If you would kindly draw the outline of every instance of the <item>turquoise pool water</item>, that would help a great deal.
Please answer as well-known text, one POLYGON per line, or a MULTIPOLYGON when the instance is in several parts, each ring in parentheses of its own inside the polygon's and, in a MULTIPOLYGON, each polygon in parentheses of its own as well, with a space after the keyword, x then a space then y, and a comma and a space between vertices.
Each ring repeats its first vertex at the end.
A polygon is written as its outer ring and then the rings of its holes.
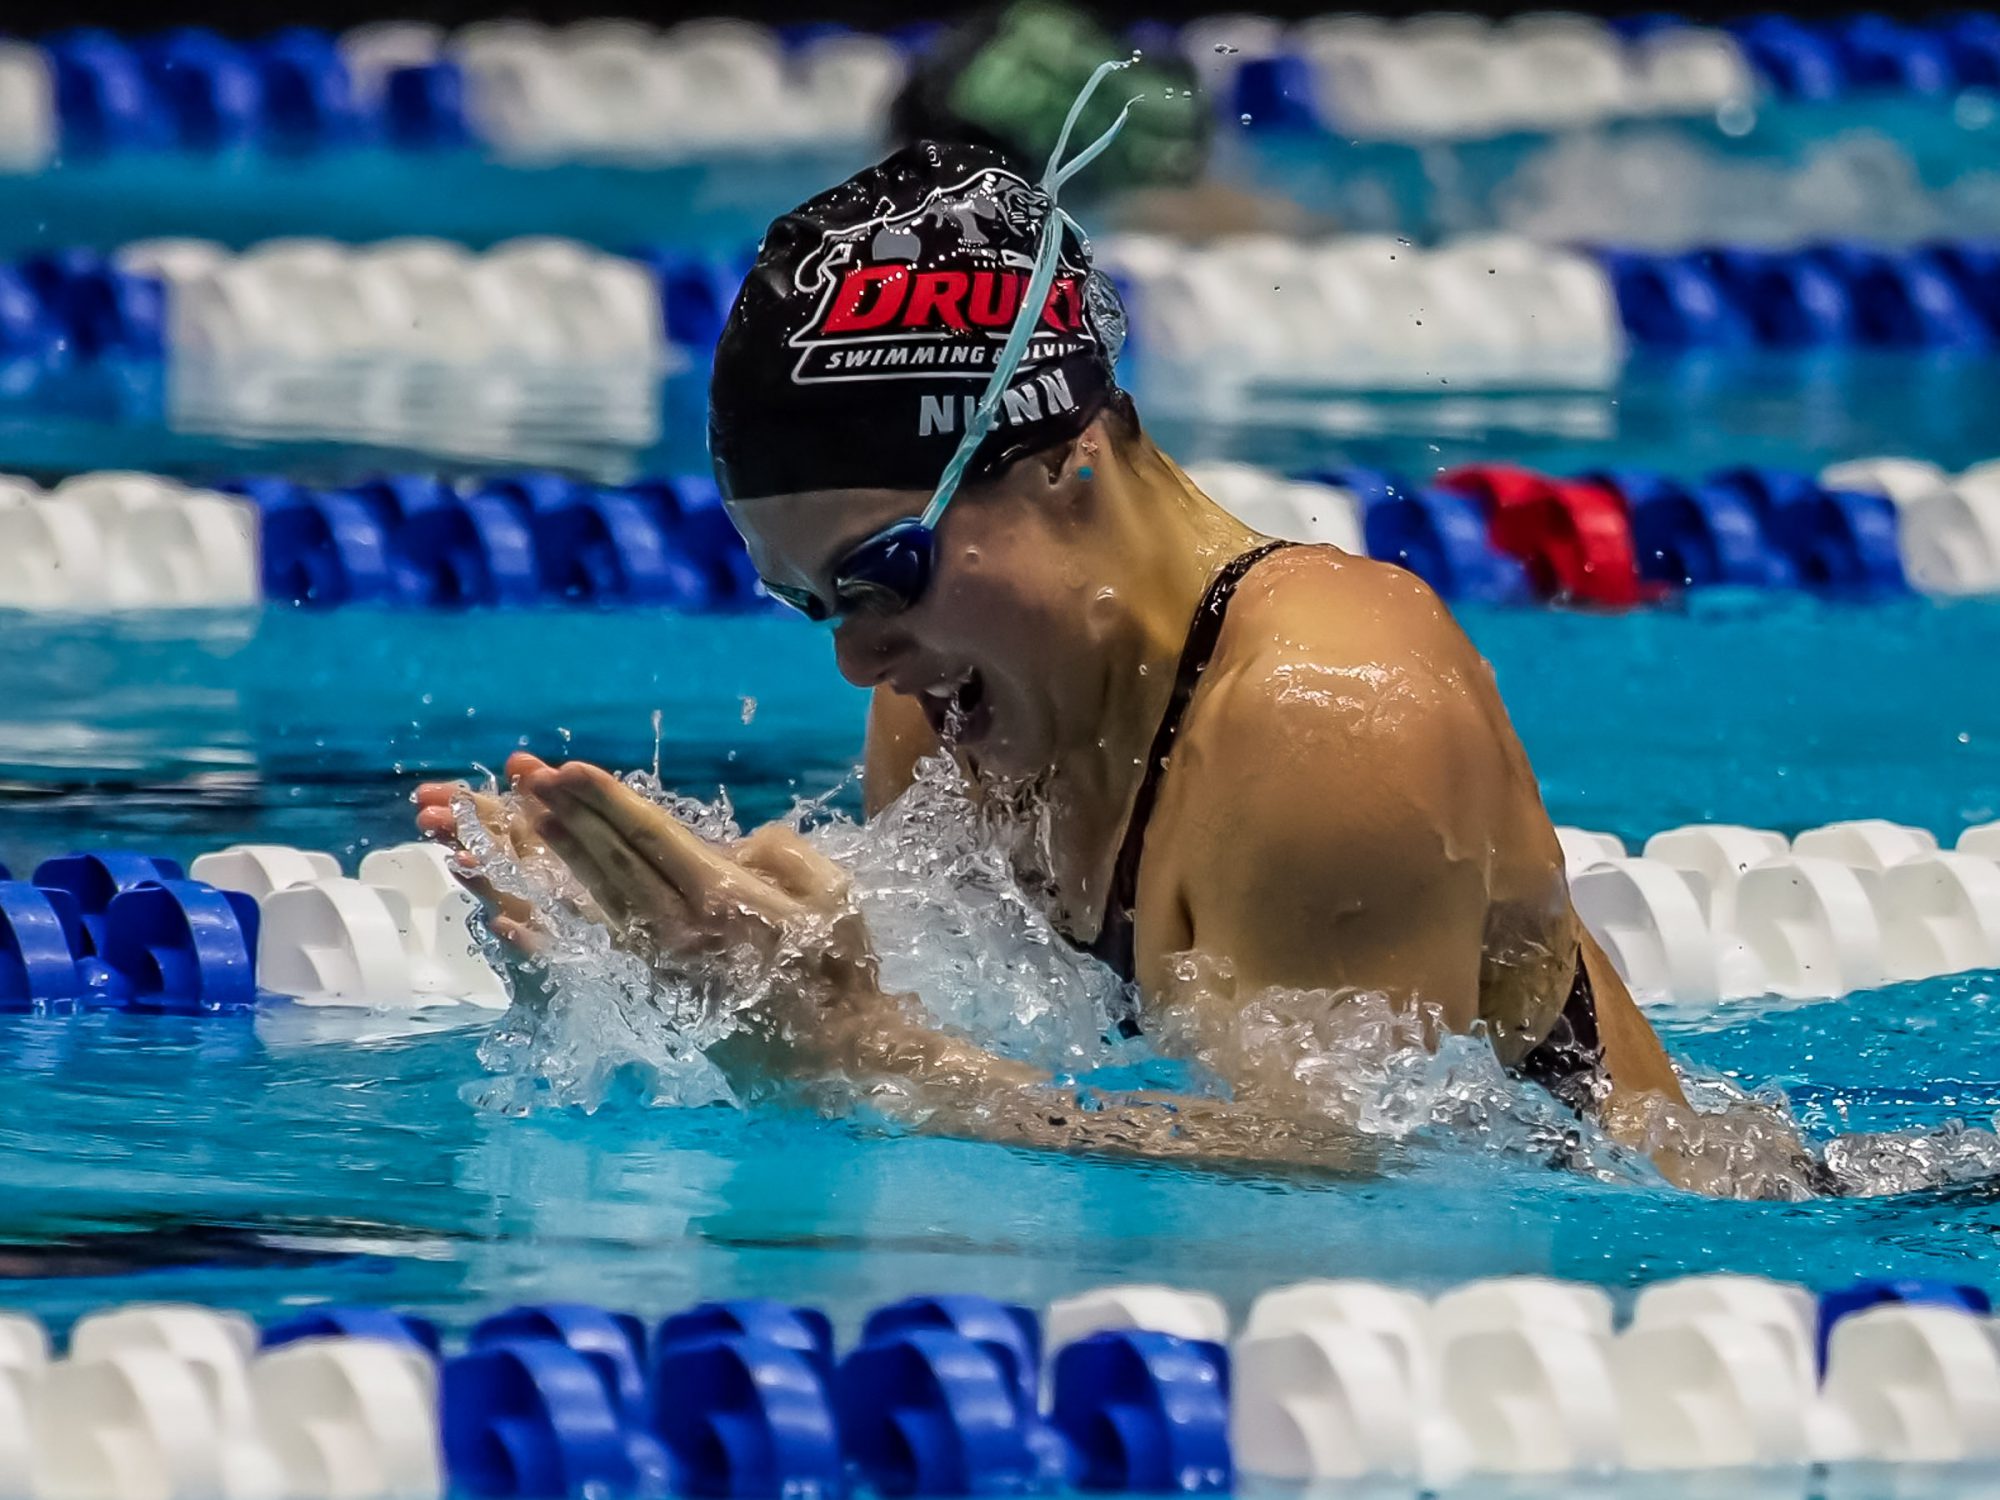
MULTIPOLYGON (((1548 1144, 1446 1125, 1415 1131, 1367 1180, 1113 1163, 884 1134, 782 1110, 647 1108, 633 1086, 594 1112, 513 1108, 470 1031, 413 1033, 271 1011, 254 1020, 0 1017, 0 1294, 58 1320, 101 1302, 156 1296, 211 1298, 262 1313, 320 1299, 402 1302, 454 1319, 507 1300, 569 1296, 656 1311, 705 1296, 750 1293, 817 1300, 839 1315, 924 1287, 983 1291, 1034 1302, 1121 1276, 1208 1286, 1240 1304, 1269 1283, 1312 1274, 1377 1276, 1430 1288, 1484 1273, 1539 1270, 1624 1287, 1677 1272, 1739 1268, 1820 1283, 1893 1269, 1987 1281, 2000 1195, 1984 1181, 1896 1196, 1780 1205, 1693 1199, 1632 1170, 1602 1183, 1545 1167, 1548 1144)), ((857 751, 861 701, 833 675, 824 638, 790 619, 707 620, 584 614, 431 617, 270 611, 255 616, 0 624, 0 859, 18 869, 59 848, 125 845, 183 854, 253 837, 358 853, 405 836, 408 789, 420 775, 466 772, 519 742, 630 766, 651 764, 656 708, 663 779, 704 795, 725 782, 749 818, 837 784, 857 751)), ((1882 815, 1952 834, 2000 812, 2000 700, 1974 686, 2000 656, 2000 605, 1858 608, 1723 598, 1689 611, 1608 618, 1548 612, 1474 614, 1467 623, 1495 666, 1557 818, 1636 836, 1689 819, 1744 820, 1791 830, 1843 816, 1882 815)), ((2000 979, 1978 973, 1813 1004, 1662 1017, 1670 1046, 1701 1070, 1786 1090, 1814 1134, 1989 1126, 2000 1106, 2000 979)))
MULTIPOLYGON (((781 1109, 649 1108, 631 1077, 595 1112, 520 1106, 518 1081, 482 1061, 480 1031, 274 1008, 252 1018, 0 1017, 0 1302, 61 1319, 121 1299, 194 1297, 261 1313, 323 1300, 398 1303, 458 1322, 508 1301, 574 1297, 656 1313, 700 1298, 748 1293, 820 1302, 840 1318, 915 1290, 981 1291, 1034 1303, 1113 1278, 1211 1287, 1239 1306, 1269 1284, 1308 1275, 1376 1276, 1430 1290, 1476 1275, 1538 1270, 1623 1288, 1679 1272, 1738 1269, 1820 1283, 1893 1271, 1989 1282, 2000 1197, 1990 1180, 1867 1199, 1765 1205, 1690 1198, 1629 1167, 1599 1182, 1547 1167, 1553 1140, 1516 1120, 1419 1128, 1364 1179, 1113 1163, 897 1135, 781 1109)), ((414 782, 498 764, 513 745, 659 769, 667 784, 707 797, 725 784, 747 821, 830 789, 849 810, 863 703, 834 675, 825 639, 797 621, 574 614, 424 615, 263 613, 84 621, 0 616, 0 860, 19 872, 61 849, 128 846, 182 856, 249 839, 332 849, 346 861, 407 836, 414 782)), ((1806 600, 1708 596, 1678 609, 1613 618, 1551 611, 1471 614, 1558 818, 1628 836, 1699 819, 1798 829, 1842 817, 1882 816, 1954 834, 2000 814, 2000 602, 1843 609, 1806 600)), ((1688 473, 1744 461, 1800 466, 1895 451, 1959 467, 1996 454, 1992 361, 1881 357, 1636 362, 1603 394, 1246 392, 1226 410, 1137 385, 1149 422, 1177 455, 1303 468, 1341 460, 1414 473, 1481 458, 1569 471, 1617 461, 1688 473)), ((526 177, 464 160, 102 164, 0 183, 7 253, 182 232, 246 244, 279 233, 444 233, 478 245, 523 232, 731 247, 753 238, 769 214, 859 163, 838 153, 714 172, 563 168, 526 177)), ((1889 1155, 1940 1158, 2000 1109, 2000 977, 1976 973, 1817 1004, 1660 1015, 1669 1044, 1699 1072, 1786 1092, 1810 1133, 1897 1131, 1889 1155)), ((62 381, 0 382, 0 469, 52 480, 83 468, 135 467, 206 479, 253 470, 335 481, 390 466, 519 465, 531 456, 329 442, 226 439, 171 427, 162 371, 103 367, 62 381)), ((1266 152, 1255 170, 1353 227, 1428 232, 1490 225, 1546 143, 1515 140, 1446 150, 1266 152)), ((1894 109, 1870 120, 1768 111, 1744 139, 1684 133, 1722 171, 1745 160, 1797 167, 1834 132, 1873 127, 1901 141, 1926 201, 1978 204, 1993 123, 1894 109)), ((702 467, 699 376, 663 383, 657 441, 532 454, 604 478, 702 467)))

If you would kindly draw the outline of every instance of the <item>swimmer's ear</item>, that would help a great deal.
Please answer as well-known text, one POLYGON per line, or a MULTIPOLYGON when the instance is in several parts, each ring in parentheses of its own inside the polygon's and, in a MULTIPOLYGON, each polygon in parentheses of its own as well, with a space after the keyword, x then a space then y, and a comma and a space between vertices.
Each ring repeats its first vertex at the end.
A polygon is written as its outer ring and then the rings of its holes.
POLYGON ((1093 478, 1100 442, 1093 437, 1094 426, 1067 442, 1052 447, 1032 456, 1027 462, 1037 465, 1040 476, 1050 490, 1069 490, 1072 498, 1081 498, 1093 478))
POLYGON ((1032 456, 1026 461, 1034 465, 1048 488, 1054 489, 1062 486, 1072 467, 1072 461, 1076 456, 1076 444, 1073 440, 1043 450, 1032 456))

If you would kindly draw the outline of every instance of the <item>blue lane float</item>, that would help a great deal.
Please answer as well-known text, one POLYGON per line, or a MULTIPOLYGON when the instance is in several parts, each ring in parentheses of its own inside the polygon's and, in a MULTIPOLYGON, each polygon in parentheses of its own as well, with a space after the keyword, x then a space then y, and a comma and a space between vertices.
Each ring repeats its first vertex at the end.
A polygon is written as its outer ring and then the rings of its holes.
POLYGON ((1018 1397, 1030 1408, 1036 1403, 1042 1357, 1040 1321, 1031 1309, 976 1295, 914 1297, 873 1310, 862 1329, 862 1343, 880 1342, 920 1328, 948 1331, 982 1346, 1007 1368, 1018 1397))
POLYGON ((295 152, 367 145, 387 135, 381 113, 361 105, 335 39, 326 32, 296 27, 244 44, 203 27, 183 27, 131 40, 101 29, 77 29, 52 37, 45 46, 55 79, 57 117, 64 149, 89 155, 139 150, 175 150, 202 154, 258 149, 295 152))
POLYGON ((792 1351, 809 1362, 825 1378, 830 1378, 833 1370, 833 1332, 831 1322, 821 1310, 764 1299, 745 1298, 708 1302, 670 1316, 659 1325, 654 1342, 656 1355, 718 1339, 747 1338, 792 1351))
POLYGON ((1816 592, 1853 597, 1899 596, 1910 591, 1901 556, 1894 502, 1881 495, 1827 490, 1814 477, 1794 471, 1755 466, 1739 466, 1712 473, 1697 486, 1714 504, 1738 500, 1753 513, 1769 542, 1786 557, 1798 585, 1816 592))
POLYGON ((42 888, 27 881, 0 880, 0 1006, 14 1011, 38 1006, 63 1008, 82 1003, 88 995, 106 990, 110 972, 99 962, 93 966, 79 908, 69 891, 42 888))
POLYGON ((979 1342, 946 1328, 912 1326, 862 1343, 838 1367, 834 1398, 843 1442, 860 1479, 884 1495, 973 1496, 1045 1493, 1059 1486, 1069 1465, 1063 1443, 1044 1422, 1034 1402, 1023 1399, 1018 1368, 1001 1346, 979 1342))
POLYGON ((119 851, 59 856, 41 863, 30 882, 0 882, 0 1007, 11 1009, 119 1008, 189 1014, 239 1010, 257 1003, 256 961, 260 914, 254 898, 186 879, 175 861, 119 851))
POLYGON ((471 1348, 519 1342, 555 1342, 594 1362, 625 1426, 643 1425, 647 1414, 646 1337, 643 1323, 634 1316, 580 1303, 547 1303, 516 1307, 483 1320, 473 1327, 468 1341, 471 1348))
POLYGON ((2000 256, 1980 245, 1936 244, 1894 249, 1835 242, 1776 252, 1712 246, 1681 252, 1648 252, 1606 247, 1595 252, 1611 283, 1626 332, 1640 346, 1664 349, 1764 349, 1841 348, 1978 353, 2000 346, 2000 256))
POLYGON ((729 1500, 837 1500, 847 1489, 839 1428, 826 1386, 823 1365, 797 1349, 754 1336, 720 1335, 673 1343, 662 1351, 654 1370, 654 1425, 668 1453, 676 1490, 681 1494, 729 1500))
POLYGON ((1072 1481, 1085 1490, 1172 1494, 1214 1493, 1229 1490, 1233 1482, 1228 1419, 1228 1357, 1222 1345, 1156 1332, 1127 1330, 1097 1334, 1067 1345, 1055 1358, 1051 1420, 1073 1448, 1072 1481))
POLYGON ((260 914, 256 899, 244 893, 219 891, 201 882, 178 879, 138 885, 118 892, 106 909, 103 957, 122 982, 132 1009, 192 1013, 246 1009, 257 1004, 256 961, 260 914))
POLYGON ((290 480, 260 477, 226 482, 219 488, 251 498, 260 510, 261 584, 265 598, 316 607, 397 602, 397 578, 388 532, 371 507, 354 495, 310 490, 290 480))
POLYGON ((67 892, 74 900, 93 952, 101 952, 105 941, 107 914, 113 899, 121 892, 149 882, 185 880, 185 869, 175 860, 131 851, 106 850, 61 855, 42 861, 32 874, 35 886, 67 892))
POLYGON ((557 1341, 532 1339, 480 1345, 444 1362, 440 1395, 440 1423, 445 1464, 457 1491, 496 1500, 555 1500, 560 1497, 660 1495, 668 1489, 665 1451, 648 1432, 633 1428, 601 1361, 557 1341))
POLYGON ((1650 471, 1601 471, 1587 476, 1621 496, 1627 505, 1640 574, 1645 581, 1683 589, 1719 587, 1778 588, 1795 586, 1798 577, 1790 561, 1771 544, 1754 509, 1741 497, 1726 490, 1692 486, 1650 471))
POLYGON ((474 143, 474 133, 467 113, 465 73, 454 63, 444 61, 391 68, 383 82, 382 130, 386 143, 403 150, 434 151, 464 148, 474 143))
POLYGON ((216 487, 252 500, 261 510, 262 582, 266 598, 317 607, 367 603, 416 608, 516 607, 547 603, 666 607, 691 612, 721 612, 770 607, 712 481, 696 475, 603 487, 552 472, 525 472, 456 484, 433 475, 385 475, 335 490, 317 490, 280 477, 256 476, 223 481, 216 487))

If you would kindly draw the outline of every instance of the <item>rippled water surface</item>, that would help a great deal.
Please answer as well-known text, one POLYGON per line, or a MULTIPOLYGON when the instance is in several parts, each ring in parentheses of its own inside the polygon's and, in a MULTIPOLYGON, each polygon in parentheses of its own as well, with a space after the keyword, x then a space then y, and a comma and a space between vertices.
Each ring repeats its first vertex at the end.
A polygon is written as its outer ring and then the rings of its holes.
MULTIPOLYGON (((778 1109, 656 1109, 616 1083, 597 1112, 501 1108, 476 1033, 277 1009, 250 1018, 0 1017, 0 1280, 9 1301, 59 1317, 116 1297, 198 1295, 264 1311, 312 1299, 396 1300, 453 1316, 508 1298, 581 1297, 657 1310, 701 1296, 746 1293, 818 1299, 840 1315, 920 1287, 978 1290, 1037 1301, 1113 1276, 1207 1285, 1239 1302, 1276 1280, 1316 1273, 1379 1276, 1429 1287, 1487 1272, 1546 1271, 1622 1287, 1678 1271, 1745 1269, 1816 1282, 1890 1270, 1988 1280, 2000 1195, 1986 1182, 1894 1197, 1784 1205, 1701 1201, 1645 1178, 1593 1183, 1453 1129, 1417 1131, 1369 1178, 1134 1165, 879 1133, 778 1109)), ((347 859, 404 835, 413 780, 497 763, 517 742, 636 768, 658 759, 664 782, 707 796, 725 782, 747 820, 840 785, 857 751, 862 703, 833 673, 826 638, 794 621, 572 614, 433 617, 272 612, 188 621, 0 622, 0 859, 18 870, 61 848, 124 845, 184 855, 246 838, 332 848, 347 859)), ((1717 818, 1794 829, 1841 816, 1886 815, 1940 832, 2000 816, 2000 698, 1978 687, 2000 659, 2000 610, 1988 605, 1855 608, 1724 600, 1619 619, 1537 611, 1472 616, 1559 818, 1636 836, 1679 822, 1717 818)), ((1700 1069, 1787 1092, 1812 1132, 1989 1126, 2000 1107, 2000 984, 1980 973, 1827 1002, 1662 1018, 1671 1047, 1700 1069)))

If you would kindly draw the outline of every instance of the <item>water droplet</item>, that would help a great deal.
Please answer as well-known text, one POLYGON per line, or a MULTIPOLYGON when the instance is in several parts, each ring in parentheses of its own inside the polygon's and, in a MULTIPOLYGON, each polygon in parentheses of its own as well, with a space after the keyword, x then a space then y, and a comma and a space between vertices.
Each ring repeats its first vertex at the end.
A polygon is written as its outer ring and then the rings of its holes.
POLYGON ((1250 113, 1244 112, 1239 117, 1239 123, 1244 126, 1249 126, 1252 122, 1252 117, 1250 113))
POLYGON ((741 700, 741 722, 747 726, 754 720, 758 707, 757 700, 752 696, 745 695, 741 700))
POLYGON ((431 705, 434 701, 434 694, 427 692, 421 696, 421 703, 425 705, 431 705))
POLYGON ((1734 138, 1739 138, 1750 133, 1756 125, 1756 115, 1754 109, 1744 101, 1734 100, 1725 103, 1718 108, 1715 118, 1717 127, 1724 135, 1734 138))

